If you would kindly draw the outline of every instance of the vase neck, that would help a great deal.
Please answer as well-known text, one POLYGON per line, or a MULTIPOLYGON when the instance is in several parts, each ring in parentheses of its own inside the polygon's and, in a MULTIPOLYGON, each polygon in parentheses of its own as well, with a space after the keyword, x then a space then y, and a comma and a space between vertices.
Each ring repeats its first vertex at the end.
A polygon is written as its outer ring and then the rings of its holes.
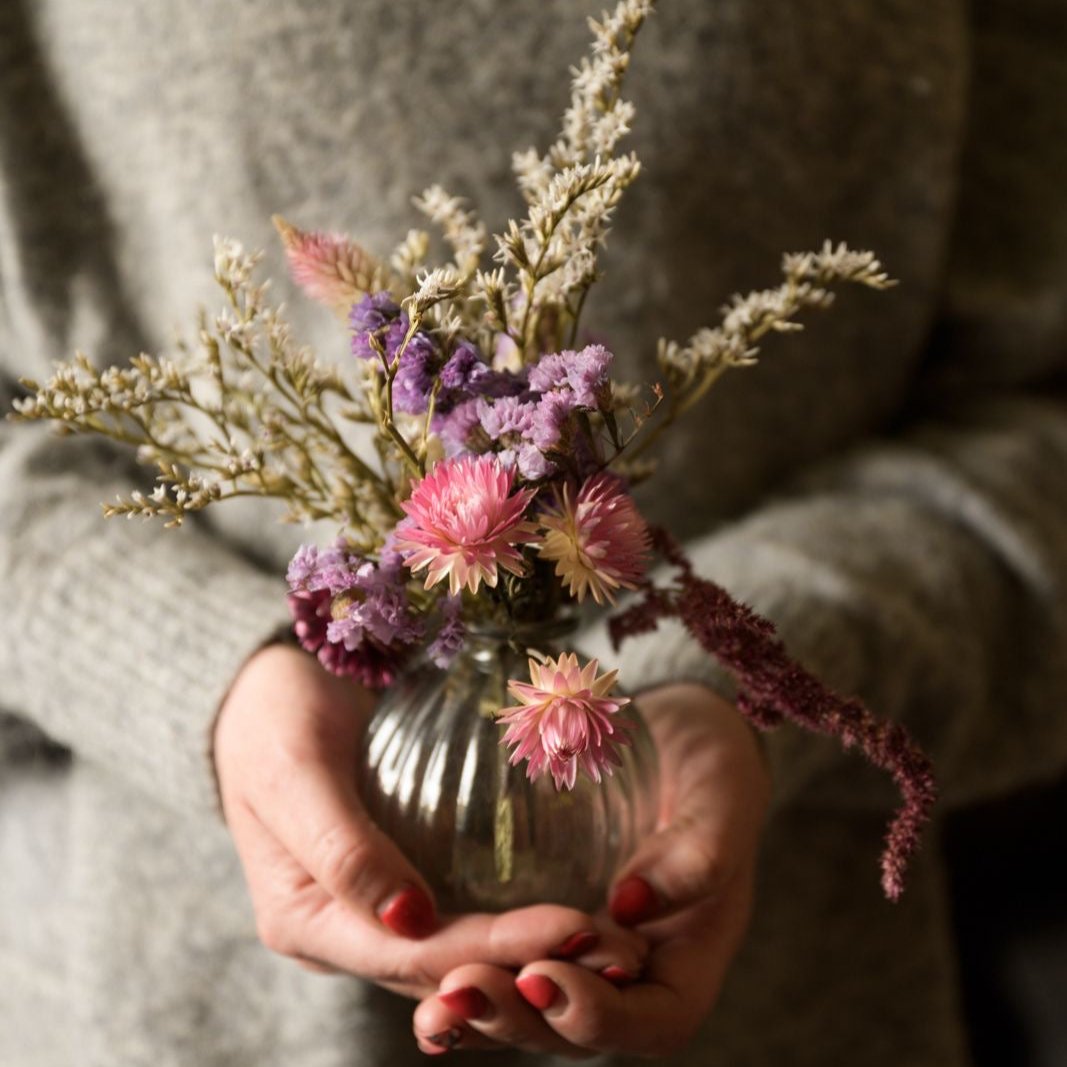
POLYGON ((525 621, 507 625, 473 623, 468 625, 466 639, 470 648, 509 646, 516 650, 529 649, 538 649, 544 646, 553 646, 575 632, 578 620, 571 616, 536 622, 525 621))

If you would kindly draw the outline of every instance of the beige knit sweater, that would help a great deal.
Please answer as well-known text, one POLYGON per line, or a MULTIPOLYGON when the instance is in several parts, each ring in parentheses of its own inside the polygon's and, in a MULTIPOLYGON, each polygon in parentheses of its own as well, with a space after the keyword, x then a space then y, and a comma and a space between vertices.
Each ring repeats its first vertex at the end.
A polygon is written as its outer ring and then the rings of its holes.
MULTIPOLYGON (((655 336, 687 337, 732 291, 773 281, 779 254, 838 238, 876 249, 902 284, 888 296, 852 292, 797 340, 768 348, 759 370, 735 374, 670 441, 647 509, 686 537, 700 567, 775 619, 792 650, 834 684, 909 722, 934 754, 949 803, 1063 771, 1067 749, 1067 407, 1061 387, 1067 363, 1066 23, 1054 0, 998 0, 968 9, 962 0, 896 0, 805 5, 763 0, 665 0, 639 43, 630 89, 640 111, 633 141, 647 168, 621 211, 592 319, 631 377, 650 377, 655 336)), ((235 858, 215 807, 208 739, 217 704, 242 659, 286 618, 279 573, 296 537, 236 509, 176 534, 100 518, 98 502, 131 484, 128 457, 19 426, 0 428, 0 1064, 255 1067, 417 1063, 407 1004, 352 980, 314 978, 259 947, 235 858)), ((348 230, 385 252, 414 220, 408 196, 438 179, 499 225, 517 206, 507 170, 511 149, 549 140, 567 95, 567 68, 585 49, 584 0, 317 0, 275 5, 262 0, 7 0, 0 14, 0 394, 80 347, 103 363, 166 347, 200 302, 212 305, 210 235, 222 231, 274 249, 267 219, 278 211, 304 226, 348 230)), ((880 900, 875 863, 889 796, 878 776, 820 743, 784 730, 772 741, 780 786, 754 929, 718 1010, 684 1064, 965 1064, 935 835, 901 905, 880 900)), ((631 647, 625 668, 642 683, 712 670, 668 629, 631 647)), ((334 323, 307 314, 300 329, 323 354, 340 353, 334 323)))

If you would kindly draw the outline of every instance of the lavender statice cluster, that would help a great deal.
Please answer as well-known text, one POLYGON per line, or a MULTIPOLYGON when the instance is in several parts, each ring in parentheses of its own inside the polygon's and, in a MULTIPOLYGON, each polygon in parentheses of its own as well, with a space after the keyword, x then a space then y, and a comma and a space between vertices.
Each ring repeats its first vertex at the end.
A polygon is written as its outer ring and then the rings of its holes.
POLYGON ((389 685, 424 635, 423 623, 413 611, 406 592, 408 574, 398 553, 383 552, 380 562, 369 560, 352 551, 341 538, 331 546, 321 549, 314 545, 302 545, 290 563, 287 574, 294 635, 305 650, 315 655, 330 672, 355 679, 372 689, 389 685))
POLYGON ((418 329, 404 345, 410 329, 410 319, 387 291, 368 294, 351 307, 348 318, 351 334, 351 351, 358 358, 380 362, 380 352, 389 363, 400 353, 400 361, 393 383, 392 400, 394 410, 413 415, 425 415, 436 385, 435 411, 446 415, 462 400, 500 386, 499 378, 482 359, 476 347, 466 339, 459 339, 447 353, 432 334, 418 329))
POLYGON ((588 433, 578 431, 577 416, 582 412, 607 411, 610 403, 609 371, 613 356, 603 345, 592 344, 578 351, 555 352, 520 370, 494 369, 470 340, 458 339, 447 353, 430 332, 416 331, 404 345, 411 325, 407 316, 387 292, 366 295, 349 313, 353 354, 360 359, 400 358, 393 384, 393 406, 398 412, 425 414, 434 395, 433 427, 449 456, 470 452, 492 452, 529 482, 557 476, 562 469, 582 478, 602 464, 588 433))

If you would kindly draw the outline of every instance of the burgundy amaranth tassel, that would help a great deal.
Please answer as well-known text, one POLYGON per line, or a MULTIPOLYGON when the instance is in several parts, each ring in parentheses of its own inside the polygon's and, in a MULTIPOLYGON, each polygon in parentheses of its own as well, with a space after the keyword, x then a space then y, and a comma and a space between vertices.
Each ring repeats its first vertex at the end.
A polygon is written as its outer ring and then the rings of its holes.
POLYGON ((903 890, 906 865, 918 846, 921 833, 937 795, 929 760, 901 724, 880 720, 857 699, 839 696, 789 656, 772 623, 734 599, 725 589, 694 574, 691 564, 668 532, 658 528, 651 531, 656 550, 679 571, 678 584, 668 590, 645 587, 642 599, 610 621, 610 630, 616 649, 626 637, 653 630, 661 618, 678 617, 697 642, 733 673, 739 685, 738 709, 756 726, 764 731, 788 720, 816 732, 836 737, 846 749, 858 746, 873 764, 890 773, 903 799, 888 828, 881 859, 882 887, 888 899, 897 900, 903 890))

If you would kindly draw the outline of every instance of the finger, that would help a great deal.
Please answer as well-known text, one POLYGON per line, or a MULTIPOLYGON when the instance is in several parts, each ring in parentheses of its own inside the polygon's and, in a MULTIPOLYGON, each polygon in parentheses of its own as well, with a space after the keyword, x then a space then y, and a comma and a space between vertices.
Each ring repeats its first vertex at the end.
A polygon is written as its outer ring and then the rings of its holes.
POLYGON ((653 721, 664 766, 672 771, 664 789, 665 824, 659 831, 646 838, 619 872, 609 895, 609 911, 620 925, 630 926, 665 916, 722 893, 737 872, 747 867, 757 846, 769 796, 769 784, 760 750, 749 728, 731 706, 720 700, 709 705, 710 695, 699 686, 676 686, 660 690, 658 699, 672 702, 671 714, 653 721))
POLYGON ((404 996, 419 998, 435 993, 442 977, 457 965, 478 959, 516 970, 530 960, 569 955, 589 966, 615 966, 638 969, 647 955, 647 942, 639 934, 619 928, 607 918, 553 905, 541 905, 496 915, 470 914, 446 919, 436 934, 417 942, 394 937, 376 921, 367 919, 338 902, 311 878, 248 809, 236 807, 231 814, 231 830, 245 871, 261 941, 274 952, 374 980, 404 996))
POLYGON ((576 933, 602 929, 607 949, 601 954, 594 950, 585 956, 599 967, 614 965, 629 974, 639 972, 647 954, 643 937, 614 927, 609 920, 553 905, 541 905, 496 915, 478 913, 446 918, 434 934, 420 941, 398 940, 378 925, 355 920, 351 912, 330 897, 324 906, 306 896, 296 946, 289 944, 290 952, 316 959, 349 972, 369 978, 403 995, 424 998, 436 992, 444 975, 474 959, 514 972, 531 960, 549 958, 555 948, 573 940, 576 933))
POLYGON ((253 797, 256 815, 303 869, 331 896, 364 917, 375 917, 394 934, 416 939, 426 936, 437 926, 432 894, 422 877, 388 837, 373 822, 362 807, 352 778, 317 758, 292 757, 273 778, 266 796, 253 797))
POLYGON ((477 1047, 473 1039, 476 1034, 485 1043, 533 1052, 545 1052, 572 1056, 582 1051, 556 1033, 545 1021, 539 1012, 523 999, 515 985, 515 974, 511 971, 480 964, 469 964, 458 968, 446 976, 439 994, 424 1001, 417 1007, 413 1021, 416 1033, 420 1037, 439 1032, 441 1027, 464 1032, 463 1047, 477 1047))
POLYGON ((680 1051, 691 1039, 717 999, 730 964, 742 940, 747 923, 751 899, 746 877, 741 879, 718 903, 706 902, 666 920, 658 926, 668 933, 667 939, 653 950, 641 981, 622 989, 613 987, 585 969, 550 962, 534 964, 522 971, 516 983, 540 994, 543 1020, 566 1040, 579 1047, 601 1051, 661 1057, 680 1051))
POLYGON ((517 986, 543 1020, 559 1037, 575 1047, 595 1052, 623 1052, 639 1055, 666 1055, 683 1047, 699 1019, 695 1007, 690 1011, 670 987, 646 982, 621 990, 582 969, 554 963, 539 963, 524 971, 516 980, 517 986))

